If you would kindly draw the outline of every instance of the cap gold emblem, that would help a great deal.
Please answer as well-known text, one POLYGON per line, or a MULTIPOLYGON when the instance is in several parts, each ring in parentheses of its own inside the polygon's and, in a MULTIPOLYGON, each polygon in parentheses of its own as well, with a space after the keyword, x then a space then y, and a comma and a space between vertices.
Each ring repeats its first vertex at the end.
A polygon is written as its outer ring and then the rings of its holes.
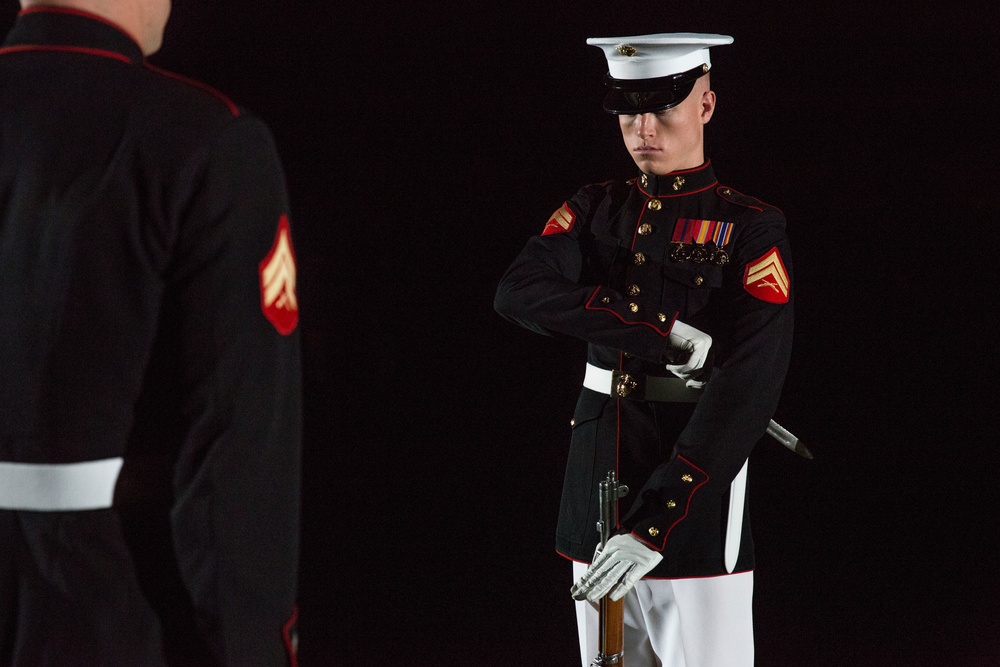
POLYGON ((637 52, 636 48, 627 44, 623 44, 616 47, 617 52, 622 56, 627 57, 631 57, 635 56, 637 52))

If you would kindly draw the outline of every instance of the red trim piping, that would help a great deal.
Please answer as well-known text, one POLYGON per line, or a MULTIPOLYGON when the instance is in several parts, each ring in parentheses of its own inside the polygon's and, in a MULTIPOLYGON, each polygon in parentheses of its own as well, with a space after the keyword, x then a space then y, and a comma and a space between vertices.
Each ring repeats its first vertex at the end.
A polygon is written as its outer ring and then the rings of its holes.
POLYGON ((667 529, 664 534, 659 547, 633 531, 632 535, 652 548, 658 551, 662 551, 669 535, 678 524, 688 516, 690 509, 690 505, 696 492, 705 484, 709 481, 709 475, 696 466, 691 462, 682 456, 678 455, 678 459, 682 461, 702 474, 706 478, 692 488, 689 494, 683 515, 677 518, 667 529))
MULTIPOLYGON (((731 574, 741 574, 753 572, 756 568, 751 568, 744 570, 734 570, 734 572, 729 574, 723 573, 711 575, 694 575, 670 577, 660 577, 647 575, 642 578, 645 580, 666 581, 686 579, 704 579, 721 577, 726 576, 731 576, 731 574)), ((577 559, 569 556, 556 549, 555 551, 558 556, 573 563, 577 563, 582 565, 589 566, 589 562, 577 559)))
POLYGON ((676 198, 700 193, 708 190, 718 185, 719 183, 717 179, 710 184, 700 189, 676 194, 654 195, 643 189, 641 185, 637 185, 638 189, 645 195, 650 198, 663 199, 676 198))
POLYGON ((218 99, 225 104, 234 117, 239 117, 241 114, 239 107, 224 94, 209 85, 197 80, 159 68, 145 61, 144 66, 151 71, 162 76, 176 80, 201 90, 210 94, 218 99))
MULTIPOLYGON (((602 287, 597 287, 585 306, 586 310, 607 312, 612 314, 624 324, 633 325, 641 325, 646 326, 654 330, 660 335, 666 337, 669 333, 669 329, 665 332, 661 330, 657 327, 647 322, 632 322, 625 319, 613 309, 600 307, 592 307, 593 301, 602 287)), ((673 316, 676 320, 677 313, 673 316)))
MULTIPOLYGON (((640 210, 640 213, 638 218, 633 232, 633 241, 631 245, 631 250, 635 251, 636 240, 638 234, 638 230, 642 223, 642 219, 648 207, 644 205, 640 210)), ((641 190, 641 186, 639 189, 641 190)))
POLYGON ((60 52, 75 53, 103 57, 118 60, 127 64, 132 64, 132 60, 121 53, 99 49, 86 47, 51 45, 20 45, 10 47, 0 48, 0 55, 5 55, 14 53, 33 52, 60 52))
MULTIPOLYGON (((615 461, 615 472, 616 478, 620 480, 620 455, 621 433, 622 416, 621 415, 621 407, 623 399, 619 397, 616 401, 616 438, 615 461)), ((617 521, 615 528, 616 532, 620 527, 620 517, 619 506, 620 498, 616 498, 615 501, 616 506, 615 510, 617 521)), ((624 353, 620 351, 619 360, 619 370, 623 370, 624 357, 624 353)), ((614 386, 611 390, 614 391, 614 386)))
POLYGON ((704 579, 715 578, 740 574, 744 574, 753 572, 755 568, 750 568, 743 570, 735 570, 731 573, 726 574, 726 573, 710 575, 696 575, 672 577, 668 577, 644 576, 643 579, 659 581, 683 579, 704 579))
POLYGON ((781 209, 750 195, 747 195, 729 186, 720 186, 716 189, 716 194, 727 201, 736 205, 757 210, 758 212, 763 212, 763 208, 735 200, 730 198, 733 194, 750 199, 752 199, 766 206, 776 209, 781 213, 781 209), (726 189, 730 190, 731 194, 727 196, 721 190, 726 189))
POLYGON ((298 667, 297 653, 296 653, 291 634, 292 629, 298 618, 299 612, 298 605, 294 606, 292 614, 287 622, 282 626, 282 635, 289 659, 289 663, 290 667, 298 667))
POLYGON ((107 18, 91 12, 74 8, 42 5, 22 9, 17 15, 20 16, 37 13, 52 13, 73 15, 91 19, 101 22, 113 28, 127 36, 132 41, 142 50, 141 46, 135 38, 126 30, 120 25, 107 18))

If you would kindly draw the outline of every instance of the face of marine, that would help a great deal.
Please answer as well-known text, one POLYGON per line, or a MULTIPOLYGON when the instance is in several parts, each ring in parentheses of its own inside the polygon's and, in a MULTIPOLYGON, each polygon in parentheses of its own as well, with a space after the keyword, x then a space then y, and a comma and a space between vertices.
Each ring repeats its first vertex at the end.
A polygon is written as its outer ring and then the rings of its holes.
POLYGON ((619 114, 619 120, 624 142, 637 166, 646 174, 662 175, 679 170, 697 167, 704 163, 704 126, 711 118, 714 112, 716 99, 715 94, 709 87, 708 76, 703 76, 696 83, 690 94, 681 104, 669 109, 643 114, 619 114))

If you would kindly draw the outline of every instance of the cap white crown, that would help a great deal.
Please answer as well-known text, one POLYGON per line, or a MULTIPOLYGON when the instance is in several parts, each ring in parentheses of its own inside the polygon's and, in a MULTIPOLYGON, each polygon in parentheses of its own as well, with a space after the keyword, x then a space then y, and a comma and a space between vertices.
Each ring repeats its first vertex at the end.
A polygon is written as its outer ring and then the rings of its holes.
POLYGON ((682 73, 704 64, 710 66, 709 46, 728 45, 735 40, 727 35, 692 33, 660 33, 647 35, 624 37, 588 38, 586 43, 603 49, 608 62, 610 76, 616 79, 635 80, 657 78, 682 73))

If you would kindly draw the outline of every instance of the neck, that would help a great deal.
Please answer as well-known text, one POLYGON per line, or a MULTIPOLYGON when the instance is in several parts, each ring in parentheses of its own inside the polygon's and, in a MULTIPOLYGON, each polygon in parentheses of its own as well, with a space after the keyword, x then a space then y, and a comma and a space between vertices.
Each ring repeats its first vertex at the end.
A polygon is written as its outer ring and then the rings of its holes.
POLYGON ((140 4, 132 0, 21 0, 21 7, 25 10, 43 7, 52 7, 88 13, 105 20, 130 36, 143 50, 144 54, 148 55, 156 50, 148 45, 148 40, 144 40, 144 24, 140 4))

